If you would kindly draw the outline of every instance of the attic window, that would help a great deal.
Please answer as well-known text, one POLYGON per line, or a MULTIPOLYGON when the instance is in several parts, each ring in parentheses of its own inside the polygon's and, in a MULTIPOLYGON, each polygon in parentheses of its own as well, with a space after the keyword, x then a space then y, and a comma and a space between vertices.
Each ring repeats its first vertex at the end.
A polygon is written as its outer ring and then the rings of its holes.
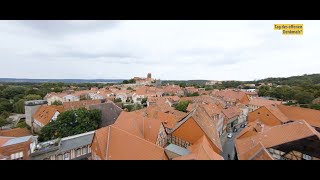
POLYGON ((269 114, 266 115, 269 116, 269 114))
POLYGON ((257 113, 260 114, 260 112, 257 113))

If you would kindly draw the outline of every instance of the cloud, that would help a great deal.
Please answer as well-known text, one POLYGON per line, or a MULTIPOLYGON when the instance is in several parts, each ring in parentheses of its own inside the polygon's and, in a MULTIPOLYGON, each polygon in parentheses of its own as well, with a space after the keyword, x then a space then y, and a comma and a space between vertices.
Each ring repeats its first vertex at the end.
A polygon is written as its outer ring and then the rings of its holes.
POLYGON ((103 20, 98 21, 84 20, 86 21, 76 20, 71 21, 65 20, 49 20, 51 21, 45 20, 25 20, 23 21, 19 21, 19 24, 20 23, 26 27, 31 29, 43 35, 52 36, 56 37, 57 36, 63 36, 74 33, 79 33, 92 32, 111 29, 116 27, 120 24, 119 23, 118 21, 109 20, 111 21, 103 20))
POLYGON ((135 76, 145 76, 150 71, 156 78, 167 79, 185 79, 250 80, 276 76, 288 76, 309 73, 319 73, 320 61, 320 53, 318 49, 320 45, 320 22, 316 21, 0 21, 0 28, 0 66, 4 67, 0 72, 0 77, 33 78, 128 78, 135 76), (305 27, 304 36, 283 36, 280 31, 273 30, 273 23, 303 23, 305 27))

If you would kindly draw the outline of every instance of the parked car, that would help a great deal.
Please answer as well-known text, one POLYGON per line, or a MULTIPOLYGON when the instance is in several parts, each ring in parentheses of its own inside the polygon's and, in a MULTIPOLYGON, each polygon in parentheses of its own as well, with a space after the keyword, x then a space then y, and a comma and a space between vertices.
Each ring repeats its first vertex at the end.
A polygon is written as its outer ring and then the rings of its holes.
POLYGON ((227 135, 227 139, 228 137, 229 139, 233 137, 233 133, 228 133, 227 135))
POLYGON ((247 126, 245 124, 240 124, 242 125, 239 127, 243 128, 247 126))
POLYGON ((238 130, 239 129, 235 128, 234 127, 233 132, 237 132, 238 130))

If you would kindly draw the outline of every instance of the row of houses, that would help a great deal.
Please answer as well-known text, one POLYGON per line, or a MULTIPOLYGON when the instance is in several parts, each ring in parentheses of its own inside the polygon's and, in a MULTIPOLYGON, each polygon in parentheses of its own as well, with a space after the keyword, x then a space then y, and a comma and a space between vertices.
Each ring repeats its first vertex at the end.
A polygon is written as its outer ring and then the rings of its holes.
POLYGON ((283 105, 274 103, 276 104, 266 104, 249 113, 248 118, 249 125, 236 137, 235 144, 235 149, 237 154, 237 158, 241 160, 320 160, 320 111, 311 109, 283 105))

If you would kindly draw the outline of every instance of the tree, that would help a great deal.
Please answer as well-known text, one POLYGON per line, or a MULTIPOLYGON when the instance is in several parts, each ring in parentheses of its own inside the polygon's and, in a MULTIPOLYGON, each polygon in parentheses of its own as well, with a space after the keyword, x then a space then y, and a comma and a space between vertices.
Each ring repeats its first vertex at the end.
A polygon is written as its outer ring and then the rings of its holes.
POLYGON ((5 118, 1 116, 0 117, 0 129, 2 129, 2 127, 7 125, 11 123, 5 118))
POLYGON ((50 105, 56 105, 57 106, 62 105, 64 104, 60 101, 56 100, 50 105))
POLYGON ((127 82, 130 84, 132 84, 136 83, 136 80, 135 79, 131 79, 127 82))
POLYGON ((187 94, 187 97, 199 96, 199 93, 197 92, 192 93, 190 94, 191 93, 187 94))
POLYGON ((137 103, 136 103, 132 105, 127 105, 123 106, 123 108, 128 110, 130 112, 138 110, 143 108, 143 106, 137 103))
POLYGON ((12 112, 13 107, 9 100, 8 99, 0 98, 0 113, 6 111, 8 112, 12 112))
POLYGON ((130 83, 129 82, 128 80, 125 80, 121 83, 126 84, 130 83))
POLYGON ((55 121, 53 121, 48 124, 41 129, 39 137, 39 141, 46 141, 58 138, 62 138, 91 131, 96 130, 99 126, 101 122, 101 111, 99 110, 88 110, 84 108, 81 109, 73 110, 62 112, 55 121))
POLYGON ((132 87, 128 87, 127 90, 133 90, 133 88, 132 87))
POLYGON ((36 100, 40 100, 43 98, 39 95, 34 94, 30 94, 24 97, 24 99, 26 99, 28 101, 36 100))
POLYGON ((92 98, 88 95, 80 95, 80 100, 92 100, 92 98))
POLYGON ((143 98, 141 101, 141 104, 145 104, 147 102, 147 98, 143 98))
POLYGON ((21 86, 10 86, 8 87, 2 91, 2 95, 7 99, 12 99, 17 95, 21 94, 25 94, 25 89, 26 91, 25 87, 21 86))
POLYGON ((25 109, 24 106, 25 108, 24 102, 25 104, 25 99, 20 99, 19 101, 13 104, 13 111, 16 113, 20 114, 24 114, 25 113, 25 109))
POLYGON ((311 93, 305 92, 301 92, 297 93, 294 97, 298 102, 298 103, 303 104, 307 104, 311 103, 314 98, 314 97, 311 93))
POLYGON ((175 107, 175 109, 183 112, 186 112, 186 110, 190 102, 191 101, 180 101, 175 107))
POLYGON ((116 98, 114 101, 115 103, 120 102, 122 102, 121 98, 116 98))
POLYGON ((261 96, 270 96, 270 87, 268 86, 261 86, 260 88, 259 86, 258 95, 261 96))

